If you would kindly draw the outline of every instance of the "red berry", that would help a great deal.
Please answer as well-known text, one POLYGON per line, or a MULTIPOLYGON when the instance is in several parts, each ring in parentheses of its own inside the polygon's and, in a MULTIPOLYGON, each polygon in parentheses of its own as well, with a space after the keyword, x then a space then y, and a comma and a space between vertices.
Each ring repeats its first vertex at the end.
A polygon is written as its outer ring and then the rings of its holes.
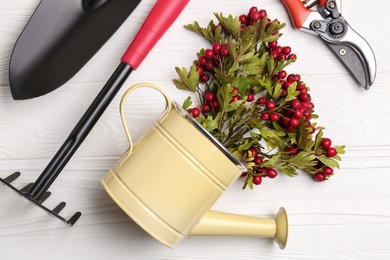
POLYGON ((246 24, 248 20, 248 19, 247 15, 244 14, 239 16, 239 21, 240 19, 241 24, 246 24))
POLYGON ((324 138, 321 142, 322 147, 324 147, 326 149, 330 148, 332 143, 332 141, 328 138, 324 138))
POLYGON ((260 165, 263 161, 263 158, 261 157, 256 157, 254 161, 254 162, 256 165, 260 165))
POLYGON ((230 55, 228 47, 225 45, 221 47, 220 54, 224 57, 228 57, 230 55))
POLYGON ((302 101, 310 101, 309 95, 306 93, 300 93, 299 95, 299 99, 302 101))
POLYGON ((274 169, 268 169, 267 172, 267 176, 270 178, 275 178, 278 174, 276 170, 274 169))
POLYGON ((267 109, 272 110, 276 108, 276 103, 273 101, 268 101, 266 104, 267 109))
POLYGON ((201 56, 198 58, 198 62, 200 66, 204 66, 205 65, 207 60, 205 56, 201 56))
POLYGON ((280 72, 279 70, 278 77, 280 79, 284 79, 287 75, 286 71, 285 70, 281 70, 280 72))
POLYGON ((290 55, 291 51, 291 47, 287 46, 282 48, 282 53, 286 55, 290 55))
POLYGON ((207 61, 205 65, 205 67, 206 71, 210 72, 214 70, 215 64, 213 61, 207 61))
POLYGON ((210 92, 208 92, 205 94, 205 98, 207 102, 208 101, 211 102, 214 98, 215 97, 214 93, 210 92))
POLYGON ((326 156, 329 157, 333 157, 337 155, 337 150, 334 148, 331 147, 327 149, 326 156))
POLYGON ((217 42, 213 44, 212 49, 215 54, 219 53, 220 49, 221 51, 222 45, 222 44, 218 42, 217 42))
POLYGON ((243 178, 247 176, 248 174, 245 172, 244 172, 239 176, 243 178))
POLYGON ((283 87, 284 89, 288 89, 292 84, 293 83, 289 81, 285 81, 284 83, 283 81, 283 87))
POLYGON ((294 115, 297 119, 301 119, 303 116, 303 110, 300 108, 299 108, 295 110, 294 115))
POLYGON ((298 99, 294 99, 291 104, 292 108, 296 109, 301 107, 301 103, 298 99))
POLYGON ((315 132, 315 128, 312 126, 308 126, 307 128, 310 134, 313 134, 315 132))
POLYGON ((258 151, 254 148, 249 149, 250 153, 251 151, 251 156, 256 157, 258 155, 258 151))
POLYGON ((267 15, 267 14, 266 10, 262 10, 264 9, 258 11, 259 15, 259 19, 262 19, 266 17, 267 15))
POLYGON ((215 55, 213 50, 211 49, 206 49, 204 54, 205 54, 206 59, 211 60, 214 58, 214 54, 215 55))
POLYGON ((276 41, 272 41, 274 42, 268 42, 268 46, 271 48, 276 48, 278 46, 278 42, 276 41))
POLYGON ((299 126, 300 120, 294 117, 290 119, 289 124, 290 126, 294 127, 294 128, 299 126))
POLYGON ((277 60, 283 61, 287 58, 286 57, 284 54, 280 53, 279 55, 278 53, 277 60))
POLYGON ((296 81, 300 81, 301 79, 301 78, 300 74, 295 74, 295 79, 296 81))
POLYGON ((252 12, 250 16, 251 20, 256 22, 257 21, 260 19, 260 13, 257 11, 253 12, 252 12))
POLYGON ((210 106, 207 104, 203 104, 202 107, 202 111, 205 113, 209 113, 211 110, 210 106))
POLYGON ((287 59, 290 60, 296 60, 297 58, 296 54, 291 54, 289 55, 288 55, 287 59))
POLYGON ((210 103, 213 108, 213 109, 217 109, 219 106, 218 100, 214 99, 216 100, 212 100, 211 103, 210 103))
POLYGON ((296 88, 296 90, 301 91, 302 89, 306 89, 306 87, 302 84, 298 84, 296 88))
POLYGON ((261 105, 265 105, 267 102, 265 97, 260 97, 257 101, 258 104, 261 105))
POLYGON ((279 54, 282 52, 282 47, 281 46, 277 46, 274 50, 279 54))
POLYGON ((289 133, 294 133, 296 131, 296 127, 291 126, 287 126, 286 129, 289 133))
POLYGON ((237 87, 233 87, 230 93, 231 94, 238 94, 238 88, 237 87))
POLYGON ((231 103, 235 102, 239 100, 240 100, 240 99, 239 95, 234 96, 231 100, 231 103))
POLYGON ((197 66, 196 70, 199 74, 200 76, 204 74, 204 71, 202 67, 201 66, 197 66))
POLYGON ((271 121, 277 122, 281 119, 280 118, 279 114, 275 113, 271 113, 270 117, 271 121))
POLYGON ((201 77, 199 78, 200 82, 205 83, 209 80, 210 77, 209 74, 204 74, 199 76, 201 77))
POLYGON ((305 111, 303 115, 307 118, 305 119, 310 119, 311 115, 312 114, 308 111, 305 111))
POLYGON ((256 12, 258 11, 257 7, 253 6, 249 9, 249 14, 253 14, 251 13, 256 12))
POLYGON ((286 117, 284 117, 282 122, 284 126, 288 126, 289 124, 290 118, 286 117))
POLYGON ((317 172, 314 176, 314 180, 318 182, 322 182, 325 181, 326 177, 325 176, 322 172, 317 172))
POLYGON ((253 102, 255 97, 254 94, 250 93, 248 94, 247 95, 247 101, 249 102, 253 102))
POLYGON ((329 176, 333 174, 334 170, 332 168, 328 167, 324 167, 323 172, 326 176, 329 176))
POLYGON ((261 117, 261 119, 265 121, 270 119, 270 117, 269 113, 265 112, 263 112, 260 117, 261 117))
POLYGON ((199 117, 200 113, 201 112, 199 108, 192 108, 191 113, 194 118, 195 118, 199 117))
POLYGON ((275 51, 271 51, 270 53, 273 59, 276 59, 278 55, 279 54, 275 51))
POLYGON ((289 76, 288 74, 287 81, 292 83, 296 81, 295 74, 290 74, 289 76))
POLYGON ((253 179, 253 184, 258 185, 260 185, 262 181, 262 177, 260 176, 254 176, 253 179))

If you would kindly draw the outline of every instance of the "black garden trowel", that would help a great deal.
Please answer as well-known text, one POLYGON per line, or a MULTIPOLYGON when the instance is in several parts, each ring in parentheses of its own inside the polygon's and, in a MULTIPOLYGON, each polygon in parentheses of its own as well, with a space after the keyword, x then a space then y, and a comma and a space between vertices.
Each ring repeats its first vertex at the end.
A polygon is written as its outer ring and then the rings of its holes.
POLYGON ((12 54, 9 73, 11 93, 14 99, 19 100, 34 98, 48 93, 60 87, 74 76, 93 56, 115 32, 142 0, 42 0, 17 41, 12 54))

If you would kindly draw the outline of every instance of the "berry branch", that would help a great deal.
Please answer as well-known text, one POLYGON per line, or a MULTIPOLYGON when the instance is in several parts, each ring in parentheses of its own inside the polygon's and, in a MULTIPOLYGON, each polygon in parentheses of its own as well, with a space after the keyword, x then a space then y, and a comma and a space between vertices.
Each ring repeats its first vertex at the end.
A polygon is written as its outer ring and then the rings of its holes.
POLYGON ((211 20, 206 28, 202 28, 197 21, 184 27, 211 41, 211 46, 198 52, 197 57, 190 69, 176 67, 179 78, 172 80, 177 88, 190 91, 196 95, 200 105, 191 108, 192 102, 191 97, 187 98, 183 105, 201 125, 227 148, 233 155, 246 164, 248 172, 242 174, 244 181, 244 188, 260 184, 264 178, 274 179, 280 171, 290 176, 297 176, 297 170, 310 174, 314 180, 321 182, 330 178, 334 173, 334 168, 339 168, 340 154, 344 153, 344 146, 332 146, 332 141, 328 138, 323 138, 323 127, 317 126, 313 119, 318 117, 314 112, 314 105, 311 98, 310 89, 301 79, 300 74, 288 74, 285 68, 298 59, 289 46, 280 46, 278 41, 281 36, 280 31, 285 25, 276 20, 269 20, 266 11, 251 7, 248 13, 238 16, 215 14, 218 24, 211 20))

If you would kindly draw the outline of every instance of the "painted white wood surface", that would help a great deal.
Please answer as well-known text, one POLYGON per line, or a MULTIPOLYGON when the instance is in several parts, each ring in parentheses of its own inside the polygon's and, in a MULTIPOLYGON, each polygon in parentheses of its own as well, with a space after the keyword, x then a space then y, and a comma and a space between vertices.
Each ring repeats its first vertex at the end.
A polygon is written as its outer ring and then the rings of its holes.
MULTIPOLYGON (((255 191, 241 190, 241 183, 235 183, 215 205, 214 209, 251 215, 270 216, 281 206, 286 207, 289 215, 290 233, 288 247, 283 251, 270 241, 258 238, 235 238, 229 237, 187 238, 175 249, 166 248, 150 237, 117 208, 100 186, 99 180, 128 147, 119 118, 118 105, 124 87, 52 187, 53 196, 44 204, 50 207, 63 200, 68 203, 64 215, 80 210, 84 215, 73 228, 68 228, 3 187, 0 187, 0 260, 27 259, 390 259, 390 87, 390 52, 388 31, 390 27, 390 1, 343 1, 343 14, 354 28, 369 41, 376 53, 378 68, 377 79, 371 90, 365 91, 357 85, 337 59, 316 37, 294 30, 281 1, 228 0, 224 1, 193 0, 138 70, 131 75, 126 85, 141 81, 149 81, 159 85, 175 100, 181 102, 188 93, 176 90, 171 81, 175 76, 174 66, 189 66, 199 48, 206 47, 206 42, 181 27, 196 19, 202 24, 207 23, 215 11, 236 14, 244 13, 252 4, 267 9, 270 16, 289 23, 280 42, 292 47, 299 60, 289 68, 289 72, 302 74, 302 79, 312 87, 312 95, 320 118, 318 122, 326 127, 326 135, 333 139, 334 143, 347 145, 347 152, 343 157, 342 168, 331 181, 320 184, 303 175, 296 178, 281 176, 271 181, 267 180, 255 191)), ((0 0, 0 174, 3 178, 17 169, 23 173, 17 184, 21 186, 34 180, 52 157, 117 65, 122 54, 155 1, 144 0, 118 32, 74 78, 57 91, 33 100, 12 101, 8 83, 8 64, 13 45, 39 0, 0 0)), ((132 133, 138 138, 163 107, 161 99, 156 93, 146 92, 129 101, 128 116, 132 133)))

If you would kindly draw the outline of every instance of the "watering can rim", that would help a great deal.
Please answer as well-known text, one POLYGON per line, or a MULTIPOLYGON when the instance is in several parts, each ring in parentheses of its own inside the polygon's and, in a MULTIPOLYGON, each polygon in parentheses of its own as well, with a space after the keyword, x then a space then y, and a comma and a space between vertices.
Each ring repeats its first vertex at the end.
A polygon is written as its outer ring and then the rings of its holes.
POLYGON ((248 171, 244 164, 239 160, 230 152, 228 151, 226 147, 205 129, 192 115, 176 102, 174 101, 173 100, 172 105, 176 111, 188 121, 207 138, 234 164, 243 172, 247 172, 248 171))

